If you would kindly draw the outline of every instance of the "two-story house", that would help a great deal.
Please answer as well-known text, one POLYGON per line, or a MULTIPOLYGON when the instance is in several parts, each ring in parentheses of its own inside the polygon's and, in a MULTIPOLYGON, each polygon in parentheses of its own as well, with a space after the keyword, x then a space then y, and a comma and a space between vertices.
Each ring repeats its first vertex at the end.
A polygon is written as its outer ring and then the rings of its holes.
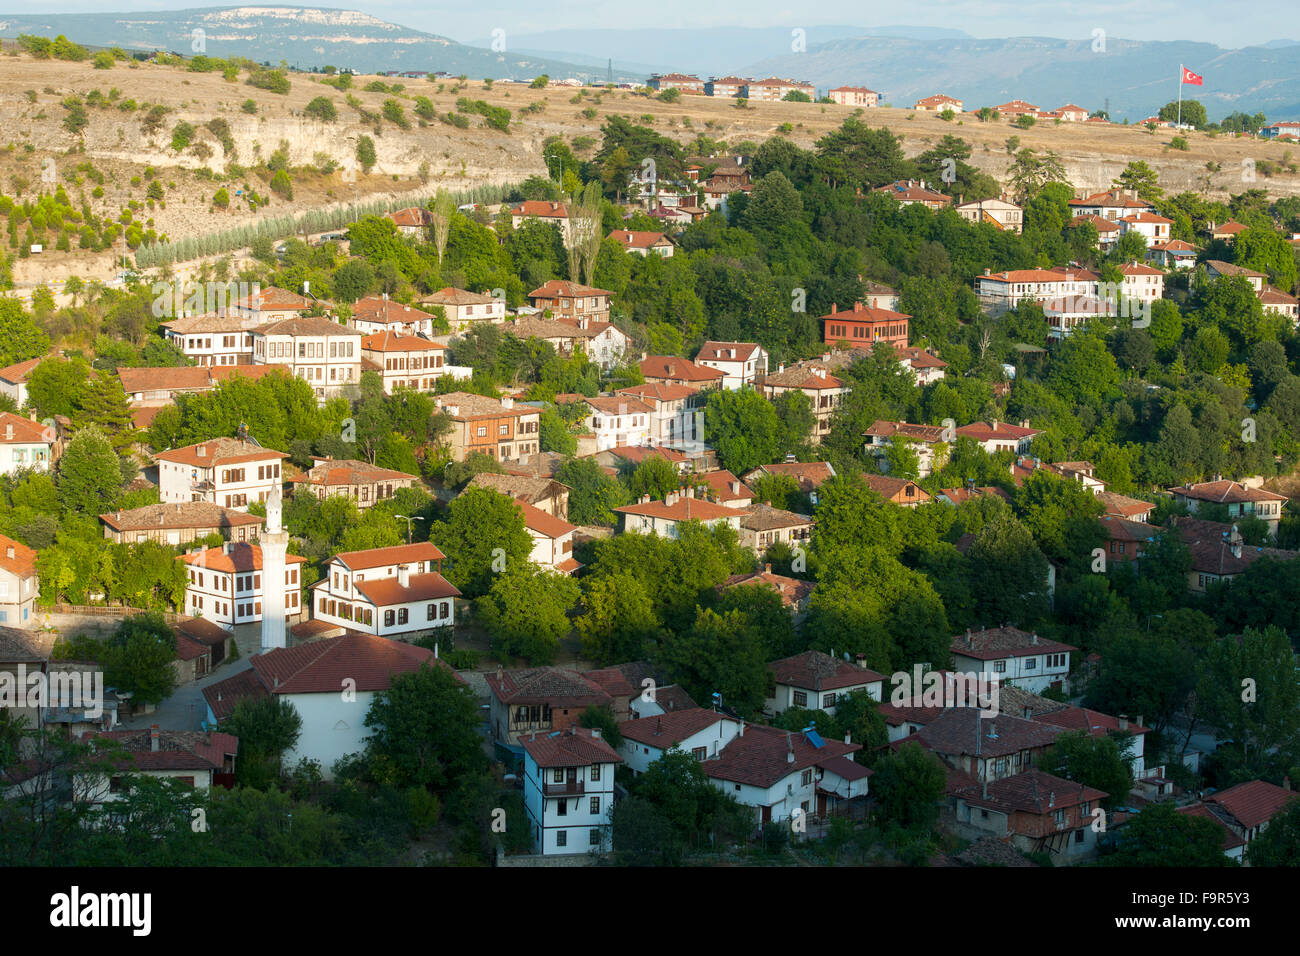
POLYGON ((864 434, 867 440, 864 450, 875 456, 882 471, 887 471, 886 455, 890 446, 897 442, 906 442, 918 459, 918 477, 925 478, 946 463, 950 442, 945 441, 943 427, 877 420, 864 434))
POLYGON ((283 366, 294 376, 302 378, 310 384, 320 401, 337 393, 345 386, 358 384, 360 378, 362 351, 362 332, 329 319, 317 317, 296 317, 262 325, 253 330, 253 364, 283 366))
POLYGON ((1229 521, 1252 515, 1267 523, 1270 535, 1276 535, 1283 508, 1289 499, 1283 495, 1260 488, 1253 488, 1232 480, 1218 480, 1178 486, 1170 489, 1176 503, 1185 507, 1194 515, 1202 504, 1226 505, 1229 521))
POLYGON ((147 541, 173 546, 187 544, 214 534, 232 542, 252 542, 265 527, 265 519, 242 510, 225 507, 205 500, 155 504, 99 515, 104 527, 104 537, 117 544, 134 544, 147 541))
POLYGON ((10 412, 0 412, 0 475, 11 475, 26 469, 44 472, 49 470, 55 460, 57 450, 61 447, 54 428, 10 412))
POLYGON ((522 737, 536 733, 548 734, 573 728, 587 707, 614 707, 614 698, 594 680, 575 671, 556 667, 543 667, 507 671, 499 668, 484 675, 490 694, 489 717, 492 740, 507 748, 516 748, 522 737))
POLYGON ((1023 211, 1021 207, 1003 198, 988 198, 966 202, 960 202, 953 208, 968 222, 991 225, 1002 231, 1020 234, 1023 228, 1023 211))
POLYGON ((621 395, 610 397, 590 397, 583 400, 588 412, 584 421, 594 440, 594 447, 587 449, 587 454, 599 452, 618 446, 641 446, 650 444, 652 406, 630 397, 621 395))
MULTIPOLYGON (((661 232, 645 231, 613 230, 606 238, 614 240, 628 253, 644 257, 654 254, 667 258, 673 255, 676 246, 661 232)), ((666 198, 661 194, 661 201, 666 198)))
POLYGON ((33 615, 36 599, 39 593, 39 579, 36 568, 37 553, 26 545, 0 534, 0 626, 21 627, 31 627, 35 622, 33 615))
POLYGON ((375 365, 383 381, 385 393, 391 395, 399 386, 419 391, 432 391, 436 386, 437 379, 446 373, 446 345, 416 336, 391 332, 383 332, 367 336, 361 340, 362 357, 375 365))
POLYGON ((429 541, 405 545, 338 553, 325 564, 323 576, 312 588, 312 611, 314 619, 359 632, 389 637, 454 625, 455 599, 462 593, 440 574, 444 554, 429 541))
POLYGON ((219 438, 159 453, 153 456, 158 465, 159 496, 162 503, 179 503, 201 501, 245 511, 251 502, 264 502, 273 488, 282 485, 281 464, 289 455, 262 446, 252 439, 219 438))
POLYGON ((1001 451, 1012 451, 1019 455, 1028 451, 1033 439, 1040 434, 1040 430, 1029 428, 1027 420, 1018 426, 996 420, 986 422, 975 422, 955 429, 956 438, 968 438, 976 442, 986 453, 991 454, 1001 451))
MULTIPOLYGON (((228 630, 238 624, 261 622, 264 587, 275 587, 275 582, 263 581, 263 558, 260 546, 246 543, 227 543, 219 548, 194 549, 176 558, 186 565, 187 584, 184 603, 185 613, 211 621, 228 630)), ((302 584, 300 570, 307 558, 296 555, 286 555, 284 581, 279 584, 283 591, 283 607, 288 618, 295 618, 301 613, 300 592, 302 584)))
POLYGON ((1014 627, 1006 626, 973 631, 954 637, 951 646, 954 659, 954 670, 960 673, 973 673, 1019 687, 1032 693, 1038 693, 1050 687, 1060 687, 1068 682, 1071 652, 1079 650, 1074 646, 1039 638, 1037 634, 1026 632, 1014 627))
POLYGON ((515 504, 524 516, 526 529, 533 542, 530 560, 541 567, 557 571, 564 574, 572 574, 583 566, 573 557, 573 537, 578 528, 563 519, 543 511, 520 499, 516 499, 515 504))
POLYGON ((639 368, 647 384, 679 385, 701 390, 720 388, 727 374, 721 370, 697 364, 689 360, 673 356, 648 356, 640 361, 639 368))
POLYGON ((567 520, 570 488, 549 477, 506 474, 498 475, 484 472, 477 475, 466 485, 466 490, 481 487, 492 489, 514 500, 522 501, 551 516, 567 520))
POLYGON ((624 759, 602 738, 600 729, 588 729, 574 726, 563 732, 546 735, 534 734, 520 740, 524 752, 523 769, 524 804, 533 830, 534 847, 542 855, 582 854, 607 851, 612 848, 609 832, 610 813, 614 800, 614 769, 624 759))
POLYGON ((454 392, 436 396, 435 402, 452 420, 454 426, 447 439, 454 461, 463 461, 472 452, 481 452, 500 461, 524 458, 539 452, 540 430, 540 411, 536 406, 518 405, 509 397, 496 400, 472 393, 454 392))
POLYGON ((852 761, 852 753, 861 749, 861 744, 822 738, 815 730, 787 731, 772 727, 742 723, 735 736, 715 759, 705 761, 703 768, 715 787, 731 795, 740 803, 754 809, 757 823, 784 822, 795 816, 822 815, 841 802, 867 795, 867 779, 872 772, 852 761))
POLYGON ((313 467, 289 480, 295 493, 309 493, 320 499, 337 496, 351 497, 360 509, 368 508, 380 501, 392 497, 400 490, 411 487, 418 481, 417 477, 397 470, 385 468, 359 460, 341 460, 313 457, 313 467))
POLYGON ((837 699, 856 692, 865 692, 877 702, 883 701, 885 677, 865 666, 865 657, 860 656, 856 665, 816 650, 811 650, 767 664, 773 675, 773 693, 765 702, 764 711, 775 716, 790 708, 821 710, 834 717, 837 699))
POLYGON ((738 389, 747 385, 752 386, 768 371, 768 354, 762 347, 754 343, 709 341, 704 343, 694 360, 697 365, 723 371, 722 385, 724 389, 738 389))
POLYGON ((94 754, 102 748, 109 766, 76 775, 72 783, 73 800, 79 803, 109 805, 124 798, 130 791, 133 778, 173 779, 188 785, 201 794, 218 785, 232 787, 239 739, 227 733, 162 730, 156 725, 145 729, 86 732, 81 738, 94 754))
POLYGON ((765 503, 756 503, 742 510, 738 534, 738 542, 742 548, 752 551, 756 557, 762 558, 769 549, 776 545, 783 545, 792 549, 806 545, 811 536, 815 522, 812 517, 773 507, 765 503))
POLYGON ((845 381, 830 373, 825 364, 812 362, 793 365, 763 378, 761 388, 763 396, 770 401, 787 392, 798 391, 806 395, 810 400, 814 417, 814 425, 809 439, 811 443, 818 444, 829 432, 833 415, 851 389, 845 381))
POLYGON ((382 333, 390 333, 402 336, 422 336, 426 338, 433 336, 433 315, 415 307, 391 301, 387 295, 364 297, 355 303, 347 325, 366 335, 374 335, 382 333))
POLYGON ((448 286, 426 296, 419 301, 419 305, 430 310, 441 308, 453 333, 462 332, 478 324, 504 322, 506 317, 506 304, 505 299, 448 286))
POLYGON ((648 443, 654 446, 674 446, 703 441, 704 428, 703 421, 706 394, 696 387, 681 384, 648 383, 616 390, 616 395, 633 398, 648 406, 650 423, 648 443))
POLYGON ((619 751, 629 769, 638 776, 674 747, 695 757, 702 762, 716 758, 739 731, 740 721, 712 709, 694 707, 630 720, 618 725, 622 740, 619 751))
POLYGON ((725 524, 739 531, 743 513, 736 509, 695 497, 695 488, 669 493, 663 501, 652 500, 645 494, 639 502, 613 509, 620 517, 622 533, 648 533, 674 539, 679 536, 679 524, 695 521, 710 527, 725 524))
POLYGON ((535 219, 555 226, 560 230, 563 243, 567 247, 571 242, 571 226, 568 207, 563 203, 539 200, 529 200, 510 206, 511 228, 517 230, 527 219, 535 219))
POLYGON ((949 807, 959 831, 975 838, 986 836, 1005 841, 1025 853, 1046 853, 1054 859, 1070 860, 1092 855, 1096 849, 1098 831, 1094 831, 1095 810, 1109 794, 1087 785, 1055 776, 1035 768, 1015 775, 981 783, 961 774, 950 774, 948 789, 949 807))
POLYGON ((160 324, 164 338, 197 365, 203 367, 249 365, 253 359, 253 343, 252 330, 261 323, 260 317, 242 312, 220 312, 176 319, 160 324))

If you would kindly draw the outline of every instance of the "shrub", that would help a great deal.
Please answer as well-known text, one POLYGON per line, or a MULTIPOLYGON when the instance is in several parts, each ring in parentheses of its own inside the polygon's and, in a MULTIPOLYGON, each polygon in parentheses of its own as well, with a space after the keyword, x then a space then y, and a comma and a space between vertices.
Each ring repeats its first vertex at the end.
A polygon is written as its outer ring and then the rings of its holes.
POLYGON ((111 69, 115 63, 113 55, 108 51, 100 51, 95 54, 92 62, 95 69, 104 70, 111 69))
POLYGON ((252 99, 246 99, 241 105, 242 111, 247 114, 256 114, 258 111, 258 104, 252 99))
POLYGON ((292 200, 293 196, 292 182, 286 170, 281 169, 276 171, 270 182, 270 190, 286 200, 292 200))
POLYGON ((324 96, 317 96, 309 102, 304 111, 307 115, 323 121, 335 121, 337 117, 337 111, 333 101, 324 96))

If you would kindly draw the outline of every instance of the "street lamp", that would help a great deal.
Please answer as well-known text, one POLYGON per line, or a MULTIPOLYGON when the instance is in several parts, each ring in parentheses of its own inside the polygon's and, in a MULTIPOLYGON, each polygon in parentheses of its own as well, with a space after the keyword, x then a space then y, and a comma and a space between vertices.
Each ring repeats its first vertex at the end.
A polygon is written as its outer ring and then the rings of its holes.
POLYGON ((417 516, 411 517, 400 515, 394 515, 394 518, 406 520, 408 524, 408 544, 411 544, 412 535, 413 521, 424 521, 424 518, 417 516))

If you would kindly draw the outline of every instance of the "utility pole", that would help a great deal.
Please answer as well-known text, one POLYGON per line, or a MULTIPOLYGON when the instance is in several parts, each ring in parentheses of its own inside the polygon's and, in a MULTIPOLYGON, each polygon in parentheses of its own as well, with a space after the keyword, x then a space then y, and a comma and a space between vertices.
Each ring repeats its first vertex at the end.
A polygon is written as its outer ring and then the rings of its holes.
POLYGON ((408 524, 408 546, 412 541, 412 535, 413 521, 424 521, 425 519, 417 516, 411 517, 400 515, 394 515, 394 518, 406 520, 408 524))

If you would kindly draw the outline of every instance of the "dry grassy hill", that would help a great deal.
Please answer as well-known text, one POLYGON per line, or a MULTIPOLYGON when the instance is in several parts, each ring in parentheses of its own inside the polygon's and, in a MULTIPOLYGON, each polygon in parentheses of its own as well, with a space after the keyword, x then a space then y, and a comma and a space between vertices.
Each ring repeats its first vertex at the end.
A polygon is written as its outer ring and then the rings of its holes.
MULTIPOLYGON (((673 105, 630 93, 553 87, 543 90, 474 81, 458 92, 455 81, 398 80, 410 130, 383 121, 379 135, 346 100, 347 94, 320 83, 322 77, 290 73, 292 90, 283 96, 209 73, 190 73, 182 67, 119 63, 111 70, 96 70, 90 64, 35 60, 7 54, 0 62, 0 191, 13 195, 24 182, 24 196, 52 188, 41 181, 47 158, 75 205, 84 197, 96 214, 117 216, 132 200, 141 204, 136 219, 151 217, 154 229, 173 238, 224 229, 262 215, 282 215, 359 198, 419 199, 438 188, 467 189, 476 185, 513 183, 544 171, 540 149, 548 136, 599 138, 599 127, 610 113, 622 114, 685 142, 700 133, 725 141, 760 140, 782 131, 805 148, 855 112, 851 107, 800 103, 752 103, 742 111, 731 101, 689 95, 673 105), (203 124, 218 117, 228 122, 236 148, 234 159, 250 170, 284 142, 293 167, 350 160, 361 134, 375 138, 378 166, 351 185, 341 175, 294 171, 294 198, 258 211, 213 212, 209 201, 221 182, 206 170, 222 170, 231 158, 203 124), (477 115, 466 130, 441 122, 421 123, 413 114, 415 95, 428 96, 443 115, 463 96, 511 109, 517 116, 510 133, 489 129, 477 115), (64 98, 98 90, 106 106, 87 106, 89 123, 79 136, 64 129, 64 98), (323 94, 336 103, 338 121, 321 122, 303 114, 308 101, 323 94), (179 154, 171 149, 171 130, 182 120, 201 127, 192 145, 179 154), (151 165, 166 189, 166 200, 149 209, 142 174, 151 165), (141 122, 147 107, 158 103, 169 110, 158 131, 148 133, 141 122), (95 184, 74 168, 85 161, 104 174, 101 197, 92 196, 95 184), (140 107, 128 112, 116 106, 131 99, 140 107), (255 114, 241 108, 251 98, 255 114), (537 112, 517 112, 538 103, 537 112)), ((1024 147, 1057 152, 1077 187, 1101 190, 1130 160, 1143 159, 1157 169, 1166 191, 1196 190, 1219 196, 1243 190, 1242 160, 1290 161, 1286 144, 1189 132, 1189 152, 1169 149, 1172 132, 1115 126, 1041 124, 1024 132, 1005 122, 982 123, 971 114, 950 122, 908 110, 867 110, 863 121, 903 134, 905 152, 914 156, 950 132, 968 140, 974 148, 972 163, 1000 179, 1009 161, 1005 141, 1014 134, 1024 147), (1207 163, 1218 163, 1219 173, 1207 173, 1207 163)), ((106 278, 113 273, 113 256, 76 251, 51 252, 16 263, 15 280, 29 284, 67 275, 106 278)), ((391 94, 361 91, 375 77, 356 77, 352 94, 365 110, 378 114, 391 94)), ((1300 192, 1300 176, 1282 174, 1253 183, 1279 195, 1300 192)), ((251 171, 231 188, 245 180, 266 195, 266 178, 251 171)))

